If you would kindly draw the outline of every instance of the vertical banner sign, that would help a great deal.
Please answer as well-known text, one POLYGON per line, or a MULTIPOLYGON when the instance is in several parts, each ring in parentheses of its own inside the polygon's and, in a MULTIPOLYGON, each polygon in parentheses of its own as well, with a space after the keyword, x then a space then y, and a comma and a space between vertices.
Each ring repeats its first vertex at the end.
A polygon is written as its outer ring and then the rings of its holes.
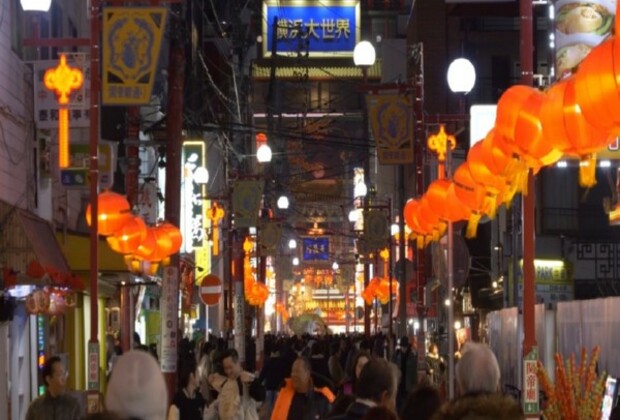
POLYGON ((175 372, 177 367, 177 343, 178 339, 177 335, 178 321, 178 293, 177 295, 179 277, 177 267, 167 266, 164 271, 164 276, 162 284, 162 293, 160 305, 161 319, 161 357, 160 359, 161 369, 163 373, 175 372))
POLYGON ((102 48, 103 59, 102 68, 102 103, 108 105, 136 105, 149 103, 156 73, 161 44, 167 15, 167 9, 150 7, 137 8, 129 7, 112 7, 103 9, 103 25, 102 48))
POLYGON ((257 181, 244 181, 235 181, 233 192, 233 207, 235 219, 235 227, 253 227, 257 226, 257 221, 262 197, 263 187, 261 183, 257 181))
MULTIPOLYGON (((205 214, 207 202, 205 198, 206 192, 206 186, 198 182, 197 175, 199 170, 206 164, 205 153, 205 143, 201 141, 192 140, 183 142, 182 155, 182 163, 183 167, 182 171, 181 212, 181 231, 184 239, 182 247, 183 253, 190 253, 195 250, 206 247, 205 235, 206 221, 205 214)), ((195 265, 199 265, 198 260, 195 265)))
POLYGON ((94 391, 99 390, 99 343, 95 342, 88 342, 88 390, 92 390, 94 391))
POLYGON ((312 0, 302 1, 280 0, 265 0, 263 4, 263 56, 268 57, 272 55, 271 47, 275 38, 278 54, 298 54, 300 42, 307 42, 309 57, 352 57, 355 46, 360 40, 361 27, 360 14, 360 0, 312 0), (275 17, 279 20, 276 28, 273 24, 275 17))
POLYGON ((371 252, 377 249, 383 248, 388 245, 389 233, 389 226, 387 213, 385 211, 375 210, 371 210, 364 213, 364 237, 367 247, 367 251, 371 252))
POLYGON ((614 23, 616 0, 559 0, 554 3, 555 11, 555 43, 556 47, 555 64, 555 71, 557 79, 562 79, 571 75, 579 64, 589 53, 595 47, 612 34, 614 23))
POLYGON ((240 363, 245 361, 245 312, 244 285, 242 281, 236 281, 235 284, 234 307, 234 348, 238 351, 240 363))
POLYGON ((537 374, 538 350, 537 346, 534 346, 528 354, 524 356, 523 365, 523 382, 524 386, 523 399, 523 407, 525 415, 532 414, 539 414, 539 390, 537 374))
MULTIPOLYGON (((88 144, 69 144, 69 167, 60 171, 61 184, 67 188, 86 188, 90 185, 89 174, 90 157, 88 144)), ((99 141, 98 150, 99 184, 100 188, 105 189, 111 189, 113 182, 113 176, 116 165, 116 143, 103 141, 99 141)))
POLYGON ((260 251, 260 255, 269 255, 271 256, 276 255, 282 234, 282 227, 280 223, 270 222, 263 222, 260 226, 258 238, 258 244, 260 251))
POLYGON ((367 107, 370 127, 376 144, 378 160, 380 164, 387 165, 413 163, 413 145, 414 133, 413 110, 410 96, 394 95, 368 95, 367 100, 367 107))

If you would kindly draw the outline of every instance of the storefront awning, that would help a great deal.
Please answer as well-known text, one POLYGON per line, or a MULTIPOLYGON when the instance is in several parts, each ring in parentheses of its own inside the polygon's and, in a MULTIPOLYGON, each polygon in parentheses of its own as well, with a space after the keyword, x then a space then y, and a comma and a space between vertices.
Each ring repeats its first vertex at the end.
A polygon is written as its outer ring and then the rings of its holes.
MULTIPOLYGON (((58 232, 56 236, 72 270, 76 272, 86 272, 90 271, 90 241, 89 236, 73 233, 64 233, 58 232)), ((127 272, 127 268, 122 255, 111 250, 104 238, 100 239, 98 246, 99 268, 99 272, 127 272)))
POLYGON ((2 264, 16 272, 25 273, 28 266, 32 261, 36 261, 42 266, 52 267, 60 272, 66 273, 70 272, 70 268, 56 239, 50 223, 27 210, 17 208, 0 200, 0 249, 2 249, 2 264))

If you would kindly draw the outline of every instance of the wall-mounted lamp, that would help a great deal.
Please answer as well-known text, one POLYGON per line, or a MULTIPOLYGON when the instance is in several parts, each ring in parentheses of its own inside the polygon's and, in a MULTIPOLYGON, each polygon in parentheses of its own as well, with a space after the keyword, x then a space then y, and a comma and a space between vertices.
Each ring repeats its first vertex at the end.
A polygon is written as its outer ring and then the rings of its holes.
POLYGON ((31 11, 48 12, 50 8, 51 4, 51 0, 21 0, 21 5, 24 11, 31 11))

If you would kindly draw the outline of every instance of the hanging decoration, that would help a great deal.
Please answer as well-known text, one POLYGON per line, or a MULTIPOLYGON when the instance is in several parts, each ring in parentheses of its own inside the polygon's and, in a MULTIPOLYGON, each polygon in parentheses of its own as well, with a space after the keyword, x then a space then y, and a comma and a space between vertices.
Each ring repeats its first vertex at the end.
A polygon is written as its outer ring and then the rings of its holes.
MULTIPOLYGON (((500 98, 494 127, 481 142, 471 148, 465 162, 458 167, 450 180, 433 182, 426 193, 417 199, 408 201, 403 210, 404 219, 416 239, 418 247, 422 247, 444 233, 442 226, 448 221, 468 220, 467 237, 474 238, 480 218, 484 215, 493 217, 498 206, 504 203, 508 205, 516 193, 527 194, 527 176, 529 169, 535 173, 543 167, 556 163, 563 155, 580 159, 579 182, 582 187, 591 188, 596 182, 595 176, 597 152, 610 144, 620 135, 620 90, 620 40, 614 36, 592 49, 575 74, 552 85, 545 93, 530 86, 511 86, 500 98)), ((443 159, 449 143, 444 144, 443 139, 448 138, 443 126, 439 132, 428 139, 428 148, 438 154, 440 175, 442 179, 443 159)), ((367 303, 371 303, 379 284, 371 282, 362 294, 367 303)), ((614 34, 620 33, 620 19, 616 19, 614 34)), ((620 14, 620 2, 616 11, 620 14)))
POLYGON ((207 211, 207 217, 211 222, 211 226, 212 240, 213 246, 212 251, 214 256, 219 256, 219 224, 225 215, 225 211, 215 200, 212 205, 207 211))
MULTIPOLYGON (((98 231, 101 236, 109 236, 113 234, 123 226, 128 221, 131 216, 129 203, 125 196, 109 191, 104 191, 98 195, 98 231)), ((89 204, 86 210, 86 219, 88 226, 91 226, 91 205, 89 204)))
POLYGON ((56 93, 59 106, 58 111, 58 160, 59 168, 63 169, 69 167, 69 97, 72 91, 80 88, 83 83, 83 74, 81 70, 67 66, 66 54, 60 54, 60 62, 57 67, 48 69, 45 73, 43 81, 46 88, 56 93))

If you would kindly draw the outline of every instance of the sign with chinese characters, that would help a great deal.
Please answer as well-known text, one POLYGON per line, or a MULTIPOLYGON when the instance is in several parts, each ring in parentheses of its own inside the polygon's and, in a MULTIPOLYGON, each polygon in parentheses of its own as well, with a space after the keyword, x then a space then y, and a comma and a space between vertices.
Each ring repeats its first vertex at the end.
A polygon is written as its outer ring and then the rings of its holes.
POLYGON ((388 246, 389 233, 390 229, 389 224, 389 219, 386 211, 379 210, 372 210, 364 212, 364 238, 367 247, 366 251, 369 252, 388 246))
POLYGON ((206 220, 205 216, 207 201, 205 200, 206 190, 206 185, 198 183, 195 176, 197 170, 205 165, 205 143, 201 140, 192 140, 183 142, 182 160, 183 170, 182 168, 181 215, 181 224, 180 228, 184 238, 182 252, 187 253, 191 252, 196 248, 204 247, 205 237, 206 220))
POLYGON ((330 248, 329 237, 306 237, 302 239, 302 245, 303 261, 310 262, 325 262, 329 261, 329 252, 330 248))
POLYGON ((411 97, 400 95, 368 95, 367 100, 369 122, 376 145, 379 163, 385 165, 413 163, 413 151, 414 127, 411 97))
POLYGON ((524 386, 523 399, 523 407, 525 415, 532 414, 539 414, 539 390, 537 374, 538 368, 537 364, 538 360, 538 350, 535 345, 528 354, 524 356, 523 365, 523 382, 524 386))
MULTIPOLYGON (((69 167, 66 169, 61 169, 60 174, 61 183, 64 187, 73 188, 87 187, 90 185, 89 176, 89 163, 90 157, 88 144, 69 144, 69 167)), ((98 146, 99 180, 100 187, 104 189, 111 188, 113 183, 113 175, 116 164, 116 155, 113 143, 101 141, 98 146)))
POLYGON ((88 345, 88 390, 99 390, 99 342, 89 342, 88 345))
POLYGON ((308 51, 310 57, 352 57, 355 45, 360 41, 360 7, 359 0, 286 1, 276 0, 268 0, 263 2, 263 57, 271 56, 272 42, 275 36, 277 54, 298 54, 301 45, 307 43, 304 48, 308 51), (276 17, 278 21, 277 27, 273 26, 276 17))
MULTIPOLYGON (((47 89, 44 82, 44 78, 46 71, 55 67, 59 64, 57 60, 46 60, 44 61, 38 61, 34 63, 34 116, 37 129, 57 129, 59 122, 59 105, 55 93, 47 89)), ((84 81, 78 89, 72 91, 68 97, 68 102, 66 106, 68 109, 68 118, 71 128, 85 128, 90 126, 88 111, 90 96, 90 83, 89 79, 90 67, 85 58, 84 54, 67 54, 66 60, 67 64, 73 68, 80 69, 84 75, 84 81)))
POLYGON ((102 64, 102 102, 107 105, 127 105, 148 104, 151 98, 151 94, 156 73, 162 38, 166 21, 167 9, 162 7, 111 7, 103 9, 102 64))
POLYGON ((165 373, 170 372, 176 372, 177 364, 177 343, 178 339, 177 335, 178 315, 178 288, 179 276, 177 267, 169 266, 164 269, 164 277, 162 283, 162 293, 160 301, 161 325, 161 357, 160 359, 161 371, 165 373))

